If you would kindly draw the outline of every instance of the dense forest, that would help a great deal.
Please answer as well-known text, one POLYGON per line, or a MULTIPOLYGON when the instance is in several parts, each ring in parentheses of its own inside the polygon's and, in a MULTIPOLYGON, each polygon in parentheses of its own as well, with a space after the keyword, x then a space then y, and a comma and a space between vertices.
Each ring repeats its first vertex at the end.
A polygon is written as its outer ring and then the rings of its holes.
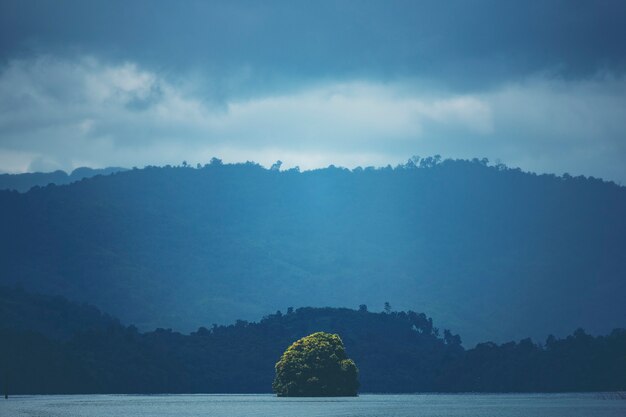
POLYGON ((151 167, 97 176, 67 185, 35 187, 26 192, 0 191, 0 283, 92 303, 144 331, 162 326, 189 333, 200 323, 226 324, 237 319, 254 320, 270 311, 296 306, 340 306, 379 305, 388 300, 398 309, 428 311, 444 326, 463 333, 467 348, 484 339, 500 343, 530 336, 541 341, 551 333, 563 337, 579 326, 594 334, 605 334, 626 323, 626 256, 626 188, 594 178, 531 174, 483 160, 447 160, 417 157, 398 167, 344 169, 335 167, 310 171, 266 169, 254 163, 224 164, 215 159, 205 166, 151 167))
POLYGON ((394 311, 389 306, 381 313, 370 312, 364 304, 357 310, 341 308, 298 308, 272 314, 255 323, 240 320, 228 326, 201 327, 187 336, 167 328, 143 333, 133 326, 126 326, 88 305, 79 305, 58 297, 36 295, 17 288, 0 287, 0 351, 2 376, 10 394, 59 393, 256 393, 271 392, 275 364, 287 346, 299 338, 317 331, 341 334, 348 355, 359 366, 360 392, 410 392, 607 391, 626 390, 626 330, 615 330, 608 336, 593 337, 580 330, 564 339, 550 338, 542 345, 533 343, 530 339, 502 344, 484 343, 465 351, 457 334, 434 327, 432 320, 422 313, 394 311))

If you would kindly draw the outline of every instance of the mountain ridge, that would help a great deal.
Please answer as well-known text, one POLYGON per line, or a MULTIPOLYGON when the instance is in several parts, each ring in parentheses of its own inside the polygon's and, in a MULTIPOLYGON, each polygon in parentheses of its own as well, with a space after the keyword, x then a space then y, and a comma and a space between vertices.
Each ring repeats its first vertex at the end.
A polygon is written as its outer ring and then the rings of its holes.
POLYGON ((267 170, 254 163, 224 165, 216 161, 199 169, 187 167, 151 167, 91 178, 70 185, 35 188, 26 193, 0 192, 3 260, 0 264, 0 283, 19 283, 25 287, 96 304, 140 328, 171 327, 187 332, 202 322, 225 323, 239 318, 248 320, 289 305, 335 306, 380 305, 389 300, 396 308, 432 311, 446 327, 457 329, 471 343, 490 338, 498 342, 530 336, 541 340, 551 332, 562 335, 581 325, 596 335, 624 325, 626 315, 621 298, 626 292, 626 262, 621 255, 626 249, 626 188, 592 178, 530 174, 480 161, 424 160, 428 162, 376 169, 345 169, 333 167, 308 172, 267 170))
POLYGON ((58 170, 51 172, 38 172, 14 174, 10 174, 6 173, 0 174, 0 190, 14 190, 20 192, 26 192, 32 188, 46 186, 49 184, 62 185, 68 184, 98 175, 109 175, 117 172, 126 171, 126 168, 116 167, 99 168, 79 167, 68 173, 62 170, 58 170))

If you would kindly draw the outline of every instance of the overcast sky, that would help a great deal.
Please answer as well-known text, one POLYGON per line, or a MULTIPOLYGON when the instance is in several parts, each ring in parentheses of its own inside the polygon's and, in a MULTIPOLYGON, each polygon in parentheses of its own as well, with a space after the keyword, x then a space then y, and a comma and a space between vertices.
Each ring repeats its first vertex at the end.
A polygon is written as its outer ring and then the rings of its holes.
POLYGON ((591 175, 626 183, 626 1, 476 1, 243 1, 14 1, 0 0, 0 172, 67 170, 77 167, 134 166, 207 162, 213 155, 229 162, 253 160, 267 166, 280 158, 286 167, 314 168, 333 164, 347 167, 396 164, 414 155, 460 158, 485 157, 530 171, 591 175))

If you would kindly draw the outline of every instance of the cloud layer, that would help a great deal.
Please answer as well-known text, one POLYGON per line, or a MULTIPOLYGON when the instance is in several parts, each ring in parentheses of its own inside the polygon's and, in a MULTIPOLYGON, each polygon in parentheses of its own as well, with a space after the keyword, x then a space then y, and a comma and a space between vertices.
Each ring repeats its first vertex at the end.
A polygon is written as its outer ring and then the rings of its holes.
MULTIPOLYGON (((250 69, 260 76, 248 80, 241 93, 281 89, 286 82, 313 81, 328 77, 343 81, 364 77, 390 81, 399 76, 443 79, 448 85, 472 90, 516 80, 546 69, 556 70, 570 78, 588 77, 600 69, 618 72, 626 70, 626 3, 619 0, 586 1, 572 0, 519 1, 513 0, 410 0, 376 1, 349 0, 337 1, 269 0, 254 3, 246 0, 173 2, 166 0, 40 0, 33 2, 18 0, 3 0, 0 4, 0 62, 29 54, 47 53, 74 57, 77 53, 95 54, 111 61, 128 61, 176 72, 198 69, 209 72, 223 80, 233 73, 250 69)), ((218 83, 224 94, 232 93, 231 86, 218 83)))
POLYGON ((481 92, 457 93, 417 78, 386 82, 365 79, 345 81, 331 79, 302 85, 287 91, 216 100, 205 87, 211 83, 200 80, 196 89, 192 78, 177 78, 148 69, 132 62, 107 62, 86 56, 70 59, 49 56, 10 61, 0 73, 0 168, 15 172, 73 168, 79 166, 136 166, 182 162, 205 163, 214 155, 229 161, 254 160, 267 166, 281 158, 287 167, 297 165, 305 169, 335 164, 349 167, 403 162, 412 155, 442 154, 447 157, 473 158, 483 156, 534 171, 592 175, 622 182, 626 179, 626 169, 621 162, 626 152, 626 78, 603 73, 583 80, 569 80, 546 75, 530 77, 481 92))
POLYGON ((391 2, 269 0, 258 4, 246 1, 174 3, 166 0, 106 1, 58 0, 0 1, 0 170, 15 172, 91 166, 204 162, 217 155, 228 161, 254 160, 267 165, 278 159, 307 169, 332 164, 348 166, 396 164, 413 155, 441 154, 446 157, 485 157, 533 171, 592 175, 623 182, 626 177, 625 77, 626 73, 626 3, 617 0, 595 1, 550 0, 529 2, 503 0, 449 1, 395 0, 391 2))

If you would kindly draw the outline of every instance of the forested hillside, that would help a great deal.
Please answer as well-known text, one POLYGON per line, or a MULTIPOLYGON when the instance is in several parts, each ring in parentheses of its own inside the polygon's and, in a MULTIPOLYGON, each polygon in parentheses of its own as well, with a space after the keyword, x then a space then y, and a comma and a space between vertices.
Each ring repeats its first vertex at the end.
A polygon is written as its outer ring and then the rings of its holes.
POLYGON ((466 391, 489 392, 614 391, 626 389, 626 331, 617 329, 605 337, 593 337, 580 330, 563 340, 550 337, 543 348, 528 339, 499 345, 486 342, 466 352, 461 345, 461 338, 447 330, 438 330, 424 313, 391 311, 372 314, 364 305, 358 310, 327 308, 298 308, 272 314, 255 323, 239 320, 228 326, 201 327, 187 336, 166 328, 143 333, 132 326, 124 326, 90 306, 80 306, 62 299, 29 294, 22 290, 0 287, 0 313, 7 318, 0 323, 0 369, 10 394, 63 393, 249 393, 270 392, 275 364, 286 347, 303 336, 319 331, 338 333, 343 340, 347 352, 358 366, 362 392, 451 392, 466 391))
POLYGON ((0 281, 92 303, 142 330, 163 327, 189 332, 203 323, 227 323, 239 319, 254 320, 269 311, 300 305, 350 307, 366 304, 377 310, 387 301, 396 309, 429 311, 443 326, 461 332, 468 348, 485 339, 500 342, 531 336, 542 341, 550 332, 562 337, 580 326, 597 335, 626 324, 626 215, 626 188, 591 178, 531 174, 481 161, 458 161, 427 158, 394 168, 348 170, 334 167, 308 172, 269 170, 252 163, 224 165, 218 159, 203 167, 151 167, 91 178, 68 185, 36 187, 25 193, 0 191, 0 281))

